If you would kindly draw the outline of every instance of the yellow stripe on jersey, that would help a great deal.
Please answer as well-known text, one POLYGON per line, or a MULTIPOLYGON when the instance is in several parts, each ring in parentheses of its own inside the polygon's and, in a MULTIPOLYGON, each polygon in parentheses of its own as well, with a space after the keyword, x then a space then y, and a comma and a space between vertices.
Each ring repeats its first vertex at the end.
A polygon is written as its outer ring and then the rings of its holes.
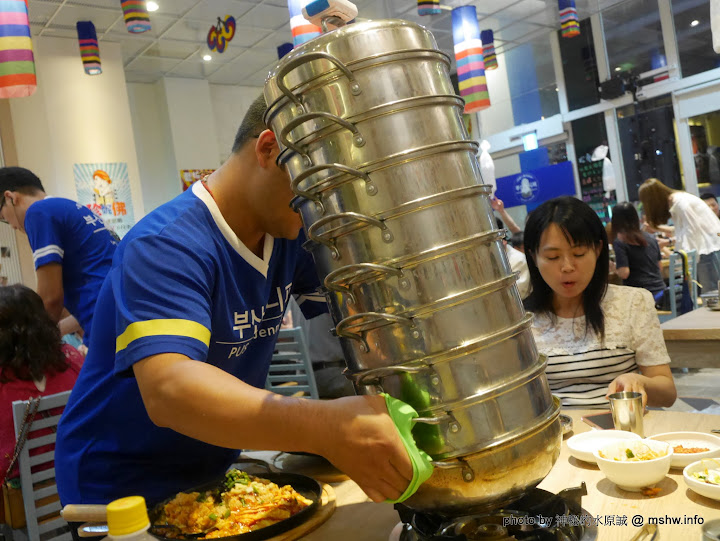
POLYGON ((116 353, 120 352, 135 340, 150 336, 183 336, 193 338, 198 340, 209 346, 211 331, 204 326, 194 321, 181 319, 160 319, 156 320, 140 321, 130 324, 121 335, 117 337, 116 344, 116 353))

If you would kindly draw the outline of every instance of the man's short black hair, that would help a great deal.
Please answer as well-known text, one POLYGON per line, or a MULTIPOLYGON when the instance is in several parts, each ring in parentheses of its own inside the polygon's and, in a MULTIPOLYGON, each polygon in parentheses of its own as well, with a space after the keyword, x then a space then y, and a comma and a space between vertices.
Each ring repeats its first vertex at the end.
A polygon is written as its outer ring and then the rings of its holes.
POLYGON ((4 167, 0 169, 0 195, 6 191, 15 191, 31 195, 39 190, 44 191, 43 185, 38 177, 30 170, 20 167, 4 167))
POLYGON ((708 200, 713 199, 717 202, 717 195, 716 197, 713 193, 705 192, 700 195, 700 198, 704 200, 708 200))
POLYGON ((237 132, 232 149, 232 153, 237 153, 249 140, 257 136, 267 128, 263 120, 263 116, 267 108, 264 96, 262 95, 255 99, 247 111, 237 132))

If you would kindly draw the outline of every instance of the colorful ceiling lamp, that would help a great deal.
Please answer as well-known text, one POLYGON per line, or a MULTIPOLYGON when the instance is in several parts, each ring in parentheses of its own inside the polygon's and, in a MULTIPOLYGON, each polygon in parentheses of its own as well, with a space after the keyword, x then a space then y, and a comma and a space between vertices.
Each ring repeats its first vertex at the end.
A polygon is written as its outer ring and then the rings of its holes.
POLYGON ((288 42, 282 44, 277 47, 278 59, 281 59, 293 49, 293 44, 288 42))
POLYGON ((98 75, 102 73, 101 63, 99 53, 99 48, 97 36, 94 24, 90 21, 78 21, 76 25, 80 50, 83 66, 86 74, 91 75, 98 75))
POLYGON ((418 0, 418 14, 422 16, 427 15, 433 15, 437 14, 442 13, 442 9, 440 7, 440 0, 418 0))
POLYGON ((559 11, 561 26, 561 36, 564 38, 571 38, 580 35, 580 29, 579 20, 574 0, 559 0, 559 11))
POLYGON ((0 4, 0 98, 16 98, 30 96, 35 91, 37 84, 27 5, 26 0, 2 0, 0 4))
POLYGON ((452 24, 454 47, 457 68, 458 82, 461 96, 465 99, 465 113, 477 112, 491 106, 486 79, 482 43, 480 37, 480 33, 475 6, 462 6, 452 10, 452 24))
POLYGON ((210 28, 206 41, 208 46, 211 51, 216 51, 219 53, 223 53, 226 48, 227 44, 231 41, 235 34, 236 30, 236 21, 234 17, 230 15, 226 15, 224 19, 217 17, 217 23, 210 28))
POLYGON ((151 30, 151 25, 149 16, 146 5, 146 0, 121 0, 122 9, 127 30, 131 33, 142 33, 151 30))
POLYGON ((290 13, 290 21, 294 47, 298 46, 321 34, 321 28, 310 23, 304 17, 301 9, 311 2, 311 0, 288 0, 288 6, 290 13))
POLYGON ((494 36, 492 30, 485 30, 481 32, 482 49, 484 60, 485 71, 497 69, 498 65, 494 44, 494 36))

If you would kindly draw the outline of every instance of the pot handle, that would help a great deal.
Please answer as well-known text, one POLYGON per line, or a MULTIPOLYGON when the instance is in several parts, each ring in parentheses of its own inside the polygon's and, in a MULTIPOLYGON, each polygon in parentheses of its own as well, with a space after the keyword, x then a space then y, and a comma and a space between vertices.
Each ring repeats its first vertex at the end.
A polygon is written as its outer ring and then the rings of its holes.
POLYGON ((355 314, 347 317, 340 321, 336 326, 336 335, 340 337, 356 340, 361 342, 360 350, 364 352, 370 351, 368 345, 362 334, 354 333, 345 329, 356 322, 371 318, 377 320, 386 320, 393 323, 397 323, 409 327, 413 327, 414 323, 411 318, 378 312, 364 312, 366 313, 355 314))
POLYGON ((436 461, 432 461, 433 466, 438 469, 451 469, 462 468, 462 477, 465 482, 472 482, 475 478, 474 472, 468 463, 464 459, 459 458, 452 462, 436 461))
MULTIPOLYGON (((306 122, 318 118, 324 118, 336 123, 349 131, 353 134, 353 144, 357 147, 361 147, 365 145, 365 140, 358 130, 355 125, 340 117, 324 111, 317 111, 303 114, 293 119, 284 126, 278 135, 280 142, 286 149, 288 148, 305 157, 306 161, 311 161, 305 150, 289 140, 288 136, 292 130, 306 122)), ((278 161, 282 157, 278 154, 278 161)))
POLYGON ((331 250, 333 259, 338 260, 340 255, 335 246, 334 241, 327 238, 334 230, 319 234, 316 233, 318 229, 336 220, 346 219, 350 221, 354 221, 368 224, 377 227, 383 231, 382 237, 385 242, 392 242, 393 236, 383 221, 363 214, 352 212, 342 212, 321 218, 311 225, 307 230, 309 240, 326 246, 331 250))
POLYGON ((392 366, 376 368, 350 374, 347 376, 354 380, 357 385, 377 385, 383 378, 403 373, 412 374, 416 374, 431 370, 430 366, 425 365, 421 366, 392 366))
POLYGON ((328 290, 349 295, 349 303, 355 303, 355 299, 354 295, 349 287, 341 284, 342 281, 350 280, 369 271, 374 271, 385 275, 402 276, 402 270, 389 266, 371 263, 360 263, 345 266, 329 273, 324 280, 324 285, 328 290))
MULTIPOLYGON (((369 195, 373 195, 378 192, 374 186, 369 184, 371 180, 368 174, 361 171, 339 163, 334 163, 330 164, 320 164, 302 171, 291 183, 291 188, 296 195, 315 201, 320 200, 320 196, 307 191, 303 191, 298 188, 299 184, 308 177, 316 173, 324 170, 333 169, 361 179, 365 181, 367 186, 366 188, 369 195)), ((332 184, 326 188, 332 187, 332 184)))
POLYGON ((346 76, 350 83, 350 90, 353 95, 359 95, 361 91, 360 87, 350 70, 336 57, 326 52, 308 52, 290 61, 279 69, 276 75, 277 81, 277 85, 281 92, 296 105, 298 112, 305 112, 304 107, 300 99, 288 89, 283 80, 287 74, 301 65, 314 60, 323 59, 332 63, 346 76))

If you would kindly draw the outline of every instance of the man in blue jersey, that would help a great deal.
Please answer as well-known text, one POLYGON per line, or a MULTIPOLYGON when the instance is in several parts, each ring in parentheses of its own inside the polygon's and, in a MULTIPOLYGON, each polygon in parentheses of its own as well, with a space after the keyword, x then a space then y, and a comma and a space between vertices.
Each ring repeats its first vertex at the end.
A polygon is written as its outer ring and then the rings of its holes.
POLYGON ((400 497, 414 473, 407 454, 381 396, 356 396, 324 401, 285 397, 263 390, 277 334, 291 293, 309 318, 326 310, 310 256, 301 248, 301 218, 288 206, 293 196, 287 173, 274 162, 280 151, 274 135, 261 121, 266 106, 262 97, 253 104, 243 121, 228 161, 206 179, 146 216, 122 240, 101 291, 90 351, 59 426, 55 455, 56 475, 62 503, 105 503, 122 496, 142 494, 150 505, 180 491, 220 478, 242 448, 302 451, 323 455, 353 478, 374 501, 400 497))
MULTIPOLYGON (((37 279, 37 291, 43 300, 46 309, 55 322, 60 322, 64 306, 84 330, 84 343, 88 343, 96 301, 101 286, 109 270, 118 241, 117 237, 106 228, 101 218, 88 209, 71 200, 57 197, 48 197, 39 178, 29 170, 21 167, 0 167, 0 211, 2 218, 15 229, 26 233, 32 250, 37 279)), ((73 331, 66 318, 60 325, 62 334, 73 331)))

